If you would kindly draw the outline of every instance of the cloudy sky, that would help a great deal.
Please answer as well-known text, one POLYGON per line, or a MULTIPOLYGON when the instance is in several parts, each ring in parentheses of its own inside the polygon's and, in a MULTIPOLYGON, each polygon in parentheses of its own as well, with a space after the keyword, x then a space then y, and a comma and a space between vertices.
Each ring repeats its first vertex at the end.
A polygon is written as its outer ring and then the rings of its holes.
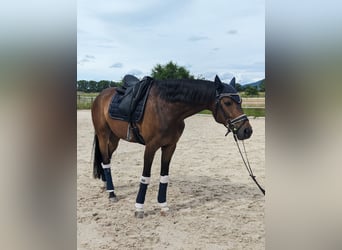
POLYGON ((105 0, 92 1, 88 0, 79 0, 78 5, 77 25, 78 51, 78 80, 121 80, 124 75, 128 73, 133 74, 140 78, 151 73, 151 69, 157 64, 165 64, 171 60, 181 66, 185 67, 195 76, 201 76, 212 81, 217 73, 223 80, 228 81, 235 75, 239 83, 247 83, 265 78, 265 5, 264 0, 246 0, 242 1, 230 0, 120 0, 113 1, 105 0))

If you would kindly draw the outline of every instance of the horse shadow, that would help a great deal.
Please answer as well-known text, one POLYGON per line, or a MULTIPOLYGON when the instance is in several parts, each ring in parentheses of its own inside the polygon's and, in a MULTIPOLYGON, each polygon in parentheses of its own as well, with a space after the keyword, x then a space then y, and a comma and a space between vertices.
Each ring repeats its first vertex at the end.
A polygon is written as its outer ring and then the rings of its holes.
MULTIPOLYGON (((247 200, 247 203, 258 201, 264 199, 263 195, 253 183, 249 184, 232 182, 226 177, 219 178, 203 176, 195 178, 183 175, 181 179, 173 180, 169 183, 168 192, 168 202, 170 205, 172 210, 179 211, 186 209, 194 209, 202 206, 210 202, 215 202, 220 203, 228 201, 234 202, 243 199, 247 200)), ((134 183, 129 184, 123 184, 118 186, 119 191, 117 194, 119 199, 135 199, 138 189, 138 184, 134 183)), ((158 188, 158 184, 152 184, 148 191, 157 194, 158 188)), ((149 214, 155 214, 160 208, 156 208, 150 211, 145 211, 149 214)))

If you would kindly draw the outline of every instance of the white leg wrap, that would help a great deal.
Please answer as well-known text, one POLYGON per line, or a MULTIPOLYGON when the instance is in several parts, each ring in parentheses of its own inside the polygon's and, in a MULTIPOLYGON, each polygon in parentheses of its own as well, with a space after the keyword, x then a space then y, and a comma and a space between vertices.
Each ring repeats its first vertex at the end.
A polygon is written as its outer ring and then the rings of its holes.
POLYGON ((141 183, 146 184, 150 184, 150 177, 147 177, 141 176, 140 181, 141 183))
POLYGON ((168 183, 169 181, 169 176, 167 175, 165 176, 160 176, 160 183, 168 183))
POLYGON ((163 202, 165 203, 158 203, 161 208, 167 207, 167 202, 163 202))
POLYGON ((165 212, 169 211, 169 209, 167 205, 167 202, 163 202, 165 203, 158 203, 161 208, 161 212, 165 212))
POLYGON ((110 164, 105 164, 101 163, 103 169, 110 168, 111 168, 111 164, 109 163, 110 164))
POLYGON ((106 190, 106 192, 111 193, 109 192, 114 192, 114 190, 106 190))
POLYGON ((143 210, 144 206, 144 204, 136 203, 135 204, 136 210, 143 210))

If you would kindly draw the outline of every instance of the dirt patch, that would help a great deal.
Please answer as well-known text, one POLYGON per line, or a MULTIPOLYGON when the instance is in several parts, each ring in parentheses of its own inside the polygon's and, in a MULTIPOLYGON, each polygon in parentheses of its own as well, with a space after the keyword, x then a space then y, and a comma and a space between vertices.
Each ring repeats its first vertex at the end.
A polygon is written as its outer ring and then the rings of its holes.
MULTIPOLYGON (((157 194, 159 182, 160 160, 160 149, 156 154, 152 169, 151 183, 147 192, 145 204, 145 212, 147 216, 143 219, 135 219, 134 214, 134 205, 142 170, 144 147, 140 145, 120 141, 119 146, 112 159, 112 172, 116 193, 120 200, 116 203, 109 203, 107 195, 102 189, 102 182, 92 178, 92 168, 91 155, 94 132, 91 121, 90 110, 77 111, 78 124, 77 137, 77 159, 78 163, 77 186, 77 205, 78 249, 251 249, 256 250, 265 248, 265 233, 264 216, 265 198, 249 177, 240 157, 234 141, 231 135, 224 137, 225 129, 222 125, 216 123, 211 115, 196 115, 187 119, 184 133, 179 142, 171 163, 170 172, 170 181, 168 191, 168 202, 171 212, 166 216, 161 216, 157 202, 157 194)), ((265 185, 265 118, 251 118, 250 122, 253 128, 254 132, 251 138, 245 142, 250 162, 254 172, 261 184, 265 185)))

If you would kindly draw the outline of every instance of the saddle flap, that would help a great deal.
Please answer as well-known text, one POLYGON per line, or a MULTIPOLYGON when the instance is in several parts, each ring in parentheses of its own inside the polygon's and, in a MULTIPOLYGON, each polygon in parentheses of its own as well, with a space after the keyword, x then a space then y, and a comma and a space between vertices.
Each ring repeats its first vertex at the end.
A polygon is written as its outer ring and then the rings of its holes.
POLYGON ((153 79, 150 77, 145 77, 132 86, 124 89, 124 93, 121 92, 121 89, 117 89, 117 93, 113 97, 109 110, 110 116, 114 119, 124 120, 130 122, 138 122, 142 118, 146 102, 148 95, 153 79))

